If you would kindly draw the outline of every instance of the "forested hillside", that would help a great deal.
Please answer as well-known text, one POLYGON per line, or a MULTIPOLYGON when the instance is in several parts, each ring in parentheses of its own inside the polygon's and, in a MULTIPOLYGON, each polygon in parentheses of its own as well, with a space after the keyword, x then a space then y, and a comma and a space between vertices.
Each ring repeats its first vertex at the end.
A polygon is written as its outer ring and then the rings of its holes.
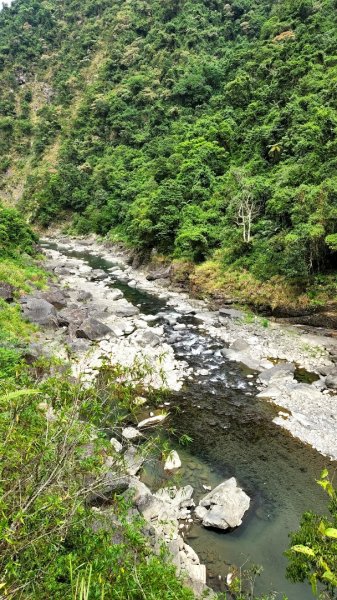
POLYGON ((336 291, 333 276, 337 253, 337 53, 337 0, 81 0, 18 0, 0 13, 0 149, 1 195, 6 202, 18 202, 31 218, 43 226, 72 219, 78 233, 94 232, 120 239, 145 253, 154 248, 164 255, 200 263, 211 258, 219 273, 246 274, 254 281, 288 282, 301 293, 309 288, 312 302, 321 288, 331 296, 336 291))

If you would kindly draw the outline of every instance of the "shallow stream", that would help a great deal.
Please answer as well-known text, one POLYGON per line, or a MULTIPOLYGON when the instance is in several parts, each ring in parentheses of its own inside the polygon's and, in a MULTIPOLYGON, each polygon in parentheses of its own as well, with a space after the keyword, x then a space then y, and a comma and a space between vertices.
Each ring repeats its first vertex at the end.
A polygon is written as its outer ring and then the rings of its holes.
MULTIPOLYGON (((195 524, 187 535, 188 542, 197 552, 207 567, 210 585, 215 589, 220 589, 232 563, 238 566, 263 565, 263 573, 258 577, 255 587, 256 593, 265 593, 275 590, 281 600, 283 592, 291 600, 309 600, 313 598, 309 586, 289 583, 285 577, 286 560, 282 554, 288 546, 288 533, 297 529, 302 513, 307 510, 326 511, 326 500, 323 492, 315 482, 329 461, 314 450, 291 437, 288 433, 271 422, 278 410, 265 401, 256 398, 256 374, 224 357, 221 353, 223 342, 210 337, 193 315, 178 315, 178 324, 186 325, 184 329, 174 331, 171 319, 177 318, 177 313, 162 300, 117 281, 112 281, 111 285, 122 290, 127 300, 136 304, 144 314, 160 314, 160 321, 164 324, 166 339, 174 347, 177 358, 186 361, 193 370, 180 392, 172 393, 171 426, 177 431, 172 442, 185 433, 193 439, 187 448, 177 447, 183 463, 178 480, 179 484, 191 484, 195 489, 195 499, 206 493, 202 486, 213 486, 234 475, 251 498, 251 506, 241 527, 229 533, 206 529, 195 524)), ((116 264, 88 252, 73 252, 49 243, 50 248, 57 249, 67 255, 83 259, 92 267, 107 270, 116 264)), ((165 475, 157 468, 149 466, 144 477, 152 488, 162 485, 165 475)))

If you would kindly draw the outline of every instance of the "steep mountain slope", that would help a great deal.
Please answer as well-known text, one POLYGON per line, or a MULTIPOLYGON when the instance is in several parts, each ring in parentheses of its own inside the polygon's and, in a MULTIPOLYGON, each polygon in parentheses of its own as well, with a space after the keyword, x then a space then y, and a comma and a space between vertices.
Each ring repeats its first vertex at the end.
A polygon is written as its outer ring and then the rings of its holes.
POLYGON ((198 262, 215 256, 218 268, 243 273, 257 281, 291 282, 299 294, 314 282, 317 291, 310 291, 313 302, 321 284, 331 294, 335 293, 333 274, 337 249, 336 106, 337 56, 335 52, 337 37, 336 0, 286 0, 178 1, 169 0, 55 1, 17 0, 0 14, 0 105, 2 197, 8 201, 18 201, 42 226, 75 214, 74 225, 80 233, 94 231, 127 241, 145 253, 153 248, 165 254, 198 262))

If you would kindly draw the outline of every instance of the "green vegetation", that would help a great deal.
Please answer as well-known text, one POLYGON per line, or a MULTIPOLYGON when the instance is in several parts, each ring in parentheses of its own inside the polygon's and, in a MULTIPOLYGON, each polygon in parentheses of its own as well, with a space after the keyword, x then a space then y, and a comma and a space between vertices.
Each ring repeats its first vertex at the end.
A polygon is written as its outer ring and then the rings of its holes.
POLYGON ((324 587, 324 593, 320 598, 333 599, 337 597, 337 493, 326 469, 322 474, 318 483, 327 493, 330 499, 330 519, 326 516, 318 515, 311 512, 303 515, 300 529, 291 535, 291 548, 286 554, 289 560, 287 572, 289 579, 295 582, 309 581, 312 587, 313 592, 316 596, 324 587))
POLYGON ((328 276, 334 269, 337 249, 336 150, 336 0, 281 0, 277 2, 249 0, 161 2, 157 0, 118 1, 94 0, 39 3, 34 0, 18 0, 0 13, 0 111, 2 188, 8 197, 22 197, 21 206, 43 226, 73 216, 73 229, 84 234, 91 231, 125 241, 146 254, 152 247, 165 254, 199 263, 213 257, 223 273, 232 272, 234 278, 247 271, 255 286, 274 281, 277 289, 289 284, 294 298, 318 285, 318 303, 336 294, 336 284, 328 276), (17 186, 24 179, 23 196, 17 186))

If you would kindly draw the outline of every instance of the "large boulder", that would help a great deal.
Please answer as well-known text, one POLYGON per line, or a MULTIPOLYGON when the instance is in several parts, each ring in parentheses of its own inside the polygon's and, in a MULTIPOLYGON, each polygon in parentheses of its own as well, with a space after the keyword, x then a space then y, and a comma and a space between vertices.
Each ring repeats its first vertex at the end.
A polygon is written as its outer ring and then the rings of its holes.
POLYGON ((66 307, 67 305, 67 301, 65 296, 60 290, 56 289, 51 289, 46 292, 44 292, 41 296, 44 300, 48 301, 51 304, 57 309, 62 309, 66 307))
POLYGON ((41 298, 36 298, 32 296, 27 296, 21 299, 21 306, 23 315, 28 321, 44 326, 56 326, 57 324, 56 309, 52 304, 45 300, 41 298))
POLYGON ((76 337, 81 338, 92 340, 97 340, 102 338, 111 333, 111 329, 106 325, 100 321, 93 318, 89 318, 84 320, 81 324, 76 330, 76 337))
POLYGON ((281 363, 271 368, 263 371, 259 374, 259 379, 263 384, 268 385, 272 382, 275 383, 282 380, 288 379, 292 381, 294 379, 295 365, 291 363, 281 363))
POLYGON ((76 307, 72 306, 74 307, 69 307, 58 312, 57 316, 59 325, 63 326, 67 326, 71 325, 74 326, 79 325, 87 318, 88 312, 87 308, 81 307, 76 307))
POLYGON ((232 477, 218 486, 201 499, 199 506, 198 515, 202 520, 202 524, 207 527, 213 527, 225 530, 229 528, 233 528, 239 526, 242 522, 243 515, 248 509, 250 505, 250 499, 247 495, 238 485, 236 479, 232 477))

